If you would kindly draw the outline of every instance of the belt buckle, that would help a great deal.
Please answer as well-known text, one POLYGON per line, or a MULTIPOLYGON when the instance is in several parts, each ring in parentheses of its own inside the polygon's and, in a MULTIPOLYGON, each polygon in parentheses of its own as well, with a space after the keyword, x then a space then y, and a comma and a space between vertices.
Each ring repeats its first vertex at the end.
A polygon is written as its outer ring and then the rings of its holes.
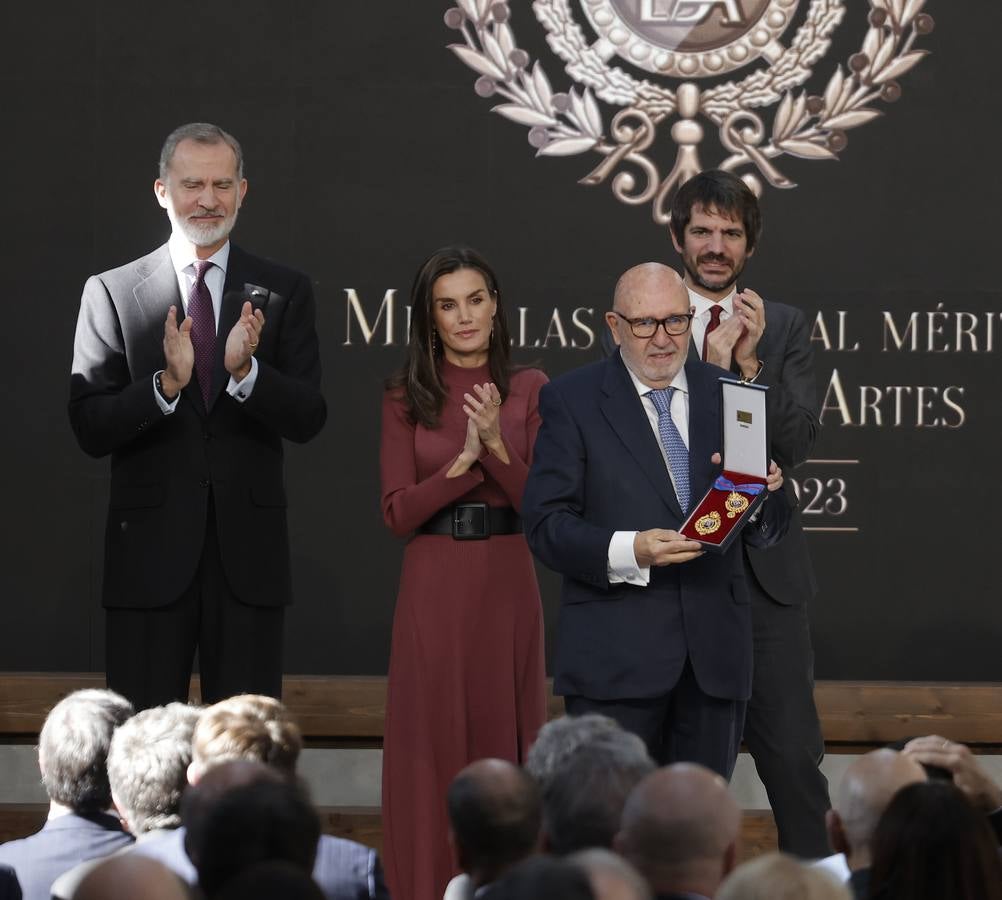
POLYGON ((490 529, 489 508, 486 502, 456 504, 453 508, 452 519, 452 537, 456 540, 482 540, 490 537, 490 529))

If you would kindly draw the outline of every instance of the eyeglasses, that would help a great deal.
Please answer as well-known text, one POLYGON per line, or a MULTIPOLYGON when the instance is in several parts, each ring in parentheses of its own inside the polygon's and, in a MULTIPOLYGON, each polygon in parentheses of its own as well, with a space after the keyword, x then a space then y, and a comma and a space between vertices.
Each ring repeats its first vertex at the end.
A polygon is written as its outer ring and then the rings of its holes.
POLYGON ((688 332, 694 313, 677 314, 658 319, 653 317, 629 318, 614 310, 615 314, 628 323, 635 338, 648 339, 654 337, 660 325, 668 335, 677 336, 688 332))

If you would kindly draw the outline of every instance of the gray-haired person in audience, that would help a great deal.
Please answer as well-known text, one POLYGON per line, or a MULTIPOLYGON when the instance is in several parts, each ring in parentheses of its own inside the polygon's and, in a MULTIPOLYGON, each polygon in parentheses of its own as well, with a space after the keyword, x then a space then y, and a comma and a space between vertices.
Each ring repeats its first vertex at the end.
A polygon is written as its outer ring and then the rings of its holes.
POLYGON ((636 869, 620 855, 605 848, 591 848, 586 850, 579 851, 567 857, 569 862, 582 868, 587 874, 595 900, 653 900, 649 885, 636 869))
POLYGON ((126 699, 111 691, 88 689, 71 693, 57 704, 48 714, 40 735, 38 753, 42 781, 50 801, 48 818, 42 829, 31 836, 0 845, 0 864, 10 866, 16 873, 25 900, 49 900, 52 883, 57 877, 85 860, 108 855, 133 841, 111 810, 112 801, 106 768, 107 755, 114 730, 132 715, 133 709, 126 699))
POLYGON ((658 900, 680 896, 712 898, 725 877, 737 864, 741 813, 723 778, 703 766, 690 763, 676 763, 660 769, 641 781, 630 795, 623 810, 621 830, 614 841, 615 849, 634 865, 647 880, 658 900))
POLYGON ((470 900, 514 865, 539 850, 541 815, 539 789, 530 775, 510 762, 498 759, 482 759, 467 766, 454 778, 447 792, 447 804, 450 826, 450 838, 457 865, 463 871, 447 885, 444 900, 470 900))
POLYGON ((548 852, 560 856, 591 847, 612 847, 613 838, 619 830, 621 817, 626 799, 637 784, 654 770, 655 766, 642 739, 618 727, 593 734, 570 753, 550 776, 543 788, 543 848, 548 852))
MULTIPOLYGON (((113 735, 107 761, 108 778, 114 805, 126 827, 141 843, 180 826, 180 800, 187 783, 187 772, 192 756, 192 733, 201 711, 196 707, 180 703, 172 703, 165 706, 142 710, 120 726, 113 735)), ((74 900, 79 883, 100 861, 91 859, 64 873, 52 885, 52 897, 56 900, 74 900)), ((117 851, 121 853, 133 852, 130 846, 117 851)))
MULTIPOLYGON (((212 705, 203 711, 197 722, 192 739, 192 761, 188 773, 189 783, 196 786, 206 772, 223 762, 245 760, 266 763, 287 778, 294 779, 302 744, 300 731, 291 715, 280 701, 261 695, 239 695, 212 705)), ((322 834, 317 847, 313 877, 329 900, 383 899, 389 897, 376 851, 353 841, 322 834)), ((135 852, 157 858, 191 884, 196 882, 197 874, 185 849, 186 829, 182 828, 137 845, 135 852)))
POLYGON ((578 747, 599 735, 623 730, 613 718, 593 713, 579 716, 563 716, 549 721, 540 730, 534 743, 530 748, 524 767, 544 790, 549 780, 578 747))

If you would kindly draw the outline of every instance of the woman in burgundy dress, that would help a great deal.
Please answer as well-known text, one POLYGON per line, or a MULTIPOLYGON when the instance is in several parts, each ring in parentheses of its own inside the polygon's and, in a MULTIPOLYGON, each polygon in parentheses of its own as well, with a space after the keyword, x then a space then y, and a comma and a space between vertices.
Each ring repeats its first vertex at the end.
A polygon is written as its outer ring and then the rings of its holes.
POLYGON ((466 248, 446 248, 432 255, 420 268, 411 291, 412 319, 407 361, 390 381, 383 401, 381 453, 382 507, 385 522, 397 536, 411 536, 405 548, 393 628, 384 741, 382 809, 387 875, 392 895, 403 900, 438 900, 455 871, 447 839, 446 792, 451 779, 470 761, 493 756, 520 764, 546 716, 542 616, 534 568, 517 515, 539 424, 538 393, 546 378, 538 369, 511 370, 509 334, 494 272, 480 255, 466 248))

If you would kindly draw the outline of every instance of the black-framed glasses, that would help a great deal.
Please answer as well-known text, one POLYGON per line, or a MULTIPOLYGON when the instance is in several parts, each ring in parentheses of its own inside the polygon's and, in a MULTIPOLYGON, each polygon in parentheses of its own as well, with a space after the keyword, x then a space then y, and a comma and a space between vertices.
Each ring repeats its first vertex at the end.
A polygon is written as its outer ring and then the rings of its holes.
POLYGON ((615 314, 628 323, 635 337, 643 339, 653 338, 659 327, 663 327, 667 334, 673 336, 685 334, 689 330, 694 313, 676 314, 659 319, 654 317, 629 318, 614 310, 615 314))

